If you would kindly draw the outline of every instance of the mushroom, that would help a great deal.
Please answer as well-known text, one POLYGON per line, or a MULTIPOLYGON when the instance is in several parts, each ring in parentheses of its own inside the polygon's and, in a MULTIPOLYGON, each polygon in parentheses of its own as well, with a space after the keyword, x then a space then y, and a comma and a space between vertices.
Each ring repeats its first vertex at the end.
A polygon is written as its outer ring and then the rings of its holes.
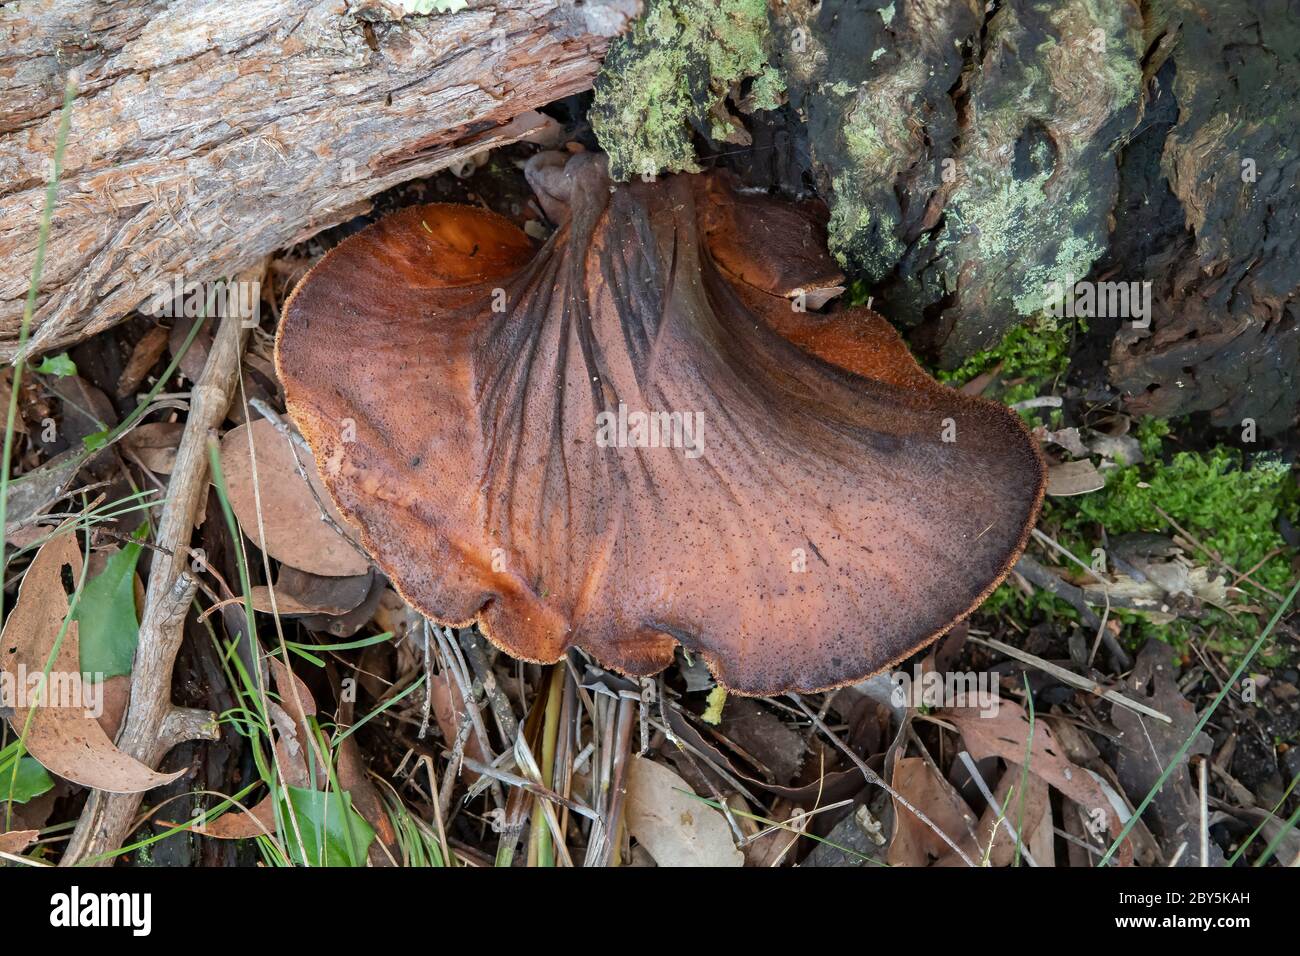
POLYGON ((677 645, 702 656, 721 684, 746 695, 823 689, 862 679, 912 654, 971 612, 1004 577, 1022 551, 1042 499, 1045 470, 1036 444, 1011 410, 946 388, 925 375, 889 323, 866 308, 845 308, 825 316, 805 310, 809 293, 841 285, 815 210, 743 193, 719 172, 611 186, 601 156, 540 154, 526 171, 557 231, 539 249, 509 221, 481 209, 437 204, 401 210, 342 242, 301 282, 287 304, 275 352, 291 416, 314 451, 324 484, 368 551, 410 603, 437 623, 478 626, 497 646, 526 661, 555 662, 575 644, 620 673, 648 676, 670 663, 677 645))

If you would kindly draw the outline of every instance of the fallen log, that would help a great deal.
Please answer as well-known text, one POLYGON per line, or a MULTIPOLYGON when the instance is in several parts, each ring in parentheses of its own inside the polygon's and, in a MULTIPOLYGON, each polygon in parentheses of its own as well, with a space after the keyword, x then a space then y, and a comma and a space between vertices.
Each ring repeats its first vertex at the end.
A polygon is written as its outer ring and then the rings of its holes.
POLYGON ((278 0, 236 5, 210 0, 180 4, 159 0, 56 0, 0 8, 0 308, 0 357, 13 358, 36 248, 41 208, 67 74, 73 71, 79 87, 28 349, 32 354, 81 340, 116 322, 178 276, 197 282, 235 274, 276 250, 367 210, 369 197, 399 182, 419 178, 525 136, 541 119, 529 110, 588 88, 610 41, 640 10, 640 0, 589 0, 585 3, 506 0, 434 16, 404 16, 399 4, 342 0, 278 0))

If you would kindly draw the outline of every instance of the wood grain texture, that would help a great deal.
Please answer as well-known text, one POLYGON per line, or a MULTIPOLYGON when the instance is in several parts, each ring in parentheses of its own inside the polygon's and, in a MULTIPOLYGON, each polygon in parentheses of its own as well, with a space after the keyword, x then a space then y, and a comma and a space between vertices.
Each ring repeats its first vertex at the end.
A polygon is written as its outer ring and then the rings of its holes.
POLYGON ((589 0, 585 3, 503 0, 451 14, 403 18, 385 6, 336 0, 257 0, 236 5, 209 0, 166 2, 162 0, 26 0, 0 10, 0 356, 12 357, 35 252, 40 212, 66 76, 75 70, 79 87, 33 328, 32 352, 85 338, 116 322, 177 273, 195 281, 230 275, 282 247, 363 211, 369 197, 399 182, 427 174, 524 135, 533 125, 519 114, 589 87, 606 47, 640 9, 639 0, 589 0))

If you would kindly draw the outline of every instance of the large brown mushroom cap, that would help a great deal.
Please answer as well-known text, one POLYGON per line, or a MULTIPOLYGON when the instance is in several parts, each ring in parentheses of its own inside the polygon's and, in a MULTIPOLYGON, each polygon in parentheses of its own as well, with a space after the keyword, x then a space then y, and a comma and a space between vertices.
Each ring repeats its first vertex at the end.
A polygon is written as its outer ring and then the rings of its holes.
POLYGON ((676 642, 703 656, 723 684, 746 694, 825 688, 868 676, 915 651, 972 610, 1006 574, 1023 547, 1041 500, 1044 472, 1036 446, 1012 411, 941 387, 921 371, 887 322, 863 308, 826 316, 795 312, 787 298, 803 285, 834 281, 834 268, 803 210, 736 194, 717 176, 682 176, 610 187, 600 158, 581 154, 562 168, 552 162, 540 168, 548 209, 567 202, 568 218, 540 250, 505 219, 465 207, 427 206, 398 212, 339 245, 302 282, 287 306, 276 353, 291 415, 313 447, 325 484, 370 551, 410 602, 436 621, 458 625, 477 620, 493 642, 523 659, 553 662, 575 643, 624 673, 650 674, 670 663, 676 642), (701 447, 602 447, 597 429, 623 411, 681 413, 703 424, 701 447))

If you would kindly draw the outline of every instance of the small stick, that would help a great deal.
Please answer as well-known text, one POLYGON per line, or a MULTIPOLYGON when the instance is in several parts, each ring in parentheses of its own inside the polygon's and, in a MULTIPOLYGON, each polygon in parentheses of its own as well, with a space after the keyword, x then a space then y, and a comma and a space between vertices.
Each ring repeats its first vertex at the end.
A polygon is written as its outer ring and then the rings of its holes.
MULTIPOLYGON (((180 741, 176 734, 193 734, 197 728, 188 720, 172 721, 171 691, 173 669, 183 636, 183 620, 197 585, 184 568, 195 519, 205 499, 208 480, 208 435, 223 422, 232 400, 248 331, 243 322, 234 317, 220 320, 203 372, 192 391, 192 402, 154 538, 161 551, 153 554, 130 686, 130 701, 117 747, 151 768, 156 768, 168 751, 180 741)), ((144 794, 119 794, 91 791, 62 859, 62 866, 86 862, 99 866, 112 865, 113 855, 127 836, 144 794)), ((209 739, 216 739, 216 716, 211 718, 209 739)))
POLYGON ((1201 757, 1198 768, 1199 776, 1200 842, 1200 867, 1209 867, 1208 785, 1207 758, 1201 757))
POLYGON ((1113 703, 1157 719, 1165 723, 1172 723, 1170 717, 1139 702, 1131 699, 1116 691, 1103 687, 1098 683, 1034 655, 992 638, 981 638, 971 635, 968 640, 998 651, 1005 655, 1035 667, 1051 675, 1066 684, 1099 696, 1113 703))
POLYGON ((886 783, 850 748, 845 744, 827 727, 822 719, 808 709, 798 694, 790 693, 788 695, 804 713, 833 744, 850 758, 870 785, 878 786, 920 820, 945 842, 961 860, 971 867, 977 866, 952 838, 939 827, 922 811, 886 783))
POLYGON ((518 723, 509 702, 497 681, 485 654, 485 641, 471 629, 465 628, 458 631, 459 642, 470 668, 473 672, 478 684, 481 685, 500 732, 505 741, 511 742, 518 736, 518 723))
MULTIPOLYGON (((963 750, 958 755, 982 795, 997 816, 997 820, 1006 830, 1020 848, 1022 854, 1029 865, 1035 869, 1039 866, 1030 853, 1026 842, 1007 818, 1006 814, 980 773, 974 761, 968 752, 963 750)), ((990 850, 994 836, 990 835, 990 850)))

